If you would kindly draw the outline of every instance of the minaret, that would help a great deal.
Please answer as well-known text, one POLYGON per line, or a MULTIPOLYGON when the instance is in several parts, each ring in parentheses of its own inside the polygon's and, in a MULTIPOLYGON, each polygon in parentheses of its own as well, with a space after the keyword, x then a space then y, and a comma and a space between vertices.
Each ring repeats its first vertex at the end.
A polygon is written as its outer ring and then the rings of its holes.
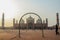
POLYGON ((45 28, 45 20, 43 20, 43 28, 45 28))
POLYGON ((2 27, 4 30, 4 12, 2 15, 2 27))
POLYGON ((18 24, 18 20, 16 20, 16 24, 18 24))
POLYGON ((18 27, 18 20, 16 20, 16 27, 18 27))
POLYGON ((48 27, 48 18, 46 18, 46 27, 48 27))
POLYGON ((45 24, 45 20, 43 20, 43 24, 45 24))
POLYGON ((15 18, 13 18, 13 27, 15 27, 15 18))
POLYGON ((56 18, 58 26, 59 26, 59 13, 56 13, 56 18))

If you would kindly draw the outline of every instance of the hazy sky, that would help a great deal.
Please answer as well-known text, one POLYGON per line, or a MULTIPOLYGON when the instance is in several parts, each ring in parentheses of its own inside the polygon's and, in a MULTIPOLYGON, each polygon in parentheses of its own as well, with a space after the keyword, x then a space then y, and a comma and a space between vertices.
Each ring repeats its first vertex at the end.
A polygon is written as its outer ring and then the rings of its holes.
MULTIPOLYGON (((51 26, 56 24, 56 14, 58 11, 59 15, 60 15, 60 0, 0 0, 0 26, 1 26, 1 23, 2 21, 1 21, 2 20, 1 18, 2 18, 2 13, 4 13, 5 14, 5 26, 12 26, 12 22, 14 17, 16 20, 19 20, 22 15, 29 12, 33 12, 41 16, 40 16, 44 21, 46 18, 48 18, 49 26, 51 26)), ((59 16, 60 17, 60 16, 59 16)))

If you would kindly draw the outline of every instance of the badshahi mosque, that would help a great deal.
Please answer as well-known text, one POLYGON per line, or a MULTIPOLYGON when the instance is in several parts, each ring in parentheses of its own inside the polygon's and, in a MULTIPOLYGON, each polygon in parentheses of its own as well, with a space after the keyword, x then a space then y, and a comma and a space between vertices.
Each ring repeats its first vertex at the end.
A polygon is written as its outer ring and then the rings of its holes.
MULTIPOLYGON (((24 20, 25 19, 21 19, 20 26, 21 29, 41 29, 43 25, 43 28, 47 28, 48 26, 48 19, 46 18, 45 22, 41 23, 41 20, 39 19, 36 20, 36 24, 35 21, 35 20, 32 16, 28 16, 30 17, 26 18, 26 24, 24 20)), ((16 21, 14 17, 13 22, 14 29, 15 28, 19 28, 19 24, 17 20, 16 21)))

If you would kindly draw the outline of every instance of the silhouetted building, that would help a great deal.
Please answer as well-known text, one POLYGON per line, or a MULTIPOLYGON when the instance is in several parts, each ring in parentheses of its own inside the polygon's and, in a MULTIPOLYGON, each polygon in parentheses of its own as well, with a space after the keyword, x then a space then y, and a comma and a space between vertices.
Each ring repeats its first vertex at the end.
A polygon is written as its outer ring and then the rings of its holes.
POLYGON ((2 27, 4 30, 4 12, 2 15, 2 27))
POLYGON ((30 15, 26 20, 28 30, 29 29, 33 29, 34 27, 34 17, 33 19, 30 15))
MULTIPOLYGON (((43 24, 45 29, 46 27, 47 29, 48 24, 48 20, 46 18, 46 24, 45 22, 43 23, 42 24, 40 19, 36 20, 36 24, 35 21, 35 19, 33 17, 29 16, 26 20, 26 24, 25 21, 22 19, 21 18, 20 26, 21 29, 41 29, 43 24)), ((19 27, 19 26, 20 25, 15 23, 14 27, 17 28, 19 27)))

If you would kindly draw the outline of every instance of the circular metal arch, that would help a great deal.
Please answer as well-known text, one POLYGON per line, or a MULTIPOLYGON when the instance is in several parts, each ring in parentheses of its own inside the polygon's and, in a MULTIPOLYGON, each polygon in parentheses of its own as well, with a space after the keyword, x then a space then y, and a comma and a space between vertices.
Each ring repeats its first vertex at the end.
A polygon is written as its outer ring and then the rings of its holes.
POLYGON ((42 24, 42 19, 41 18, 38 14, 30 12, 28 13, 27 13, 23 15, 22 16, 20 20, 18 21, 22 21, 21 20, 24 16, 29 14, 33 14, 37 16, 38 16, 41 21, 42 24))
MULTIPOLYGON (((20 20, 19 21, 19 38, 20 36, 20 23, 23 17, 29 14, 33 14, 37 16, 39 16, 37 17, 41 20, 41 24, 42 24, 42 20, 40 16, 37 14, 32 12, 28 12, 30 13, 27 13, 21 16, 20 20)), ((43 31, 43 25, 42 28, 42 38, 44 36, 43 31)))

